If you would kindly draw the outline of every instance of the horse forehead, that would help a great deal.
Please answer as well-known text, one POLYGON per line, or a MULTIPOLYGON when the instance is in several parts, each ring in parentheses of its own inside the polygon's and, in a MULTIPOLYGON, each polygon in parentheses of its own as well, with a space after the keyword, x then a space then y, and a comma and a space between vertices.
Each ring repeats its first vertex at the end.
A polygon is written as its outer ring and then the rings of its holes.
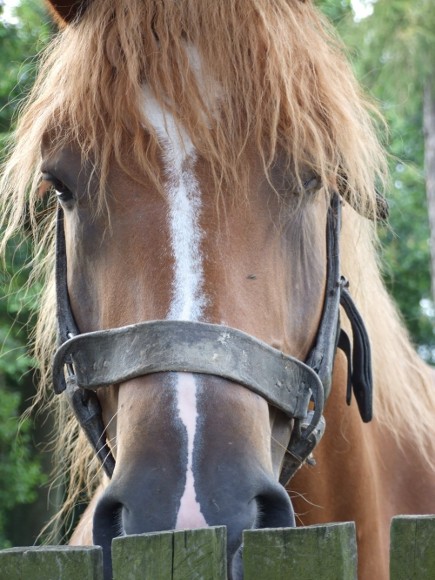
POLYGON ((190 137, 181 123, 176 121, 172 114, 164 108, 146 84, 142 92, 142 100, 141 107, 146 118, 155 131, 162 147, 163 157, 171 155, 169 161, 173 163, 176 169, 181 169, 181 165, 185 158, 192 154, 194 149, 193 144, 190 137))

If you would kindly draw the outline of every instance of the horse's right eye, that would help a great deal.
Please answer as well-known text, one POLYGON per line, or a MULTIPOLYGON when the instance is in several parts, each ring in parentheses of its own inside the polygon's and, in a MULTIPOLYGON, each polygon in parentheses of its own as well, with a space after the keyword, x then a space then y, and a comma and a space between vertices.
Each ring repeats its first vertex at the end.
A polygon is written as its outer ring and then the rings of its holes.
POLYGON ((51 185, 54 190, 59 201, 64 204, 74 201, 74 196, 70 189, 60 180, 51 174, 47 173, 42 173, 43 180, 51 184, 51 185))

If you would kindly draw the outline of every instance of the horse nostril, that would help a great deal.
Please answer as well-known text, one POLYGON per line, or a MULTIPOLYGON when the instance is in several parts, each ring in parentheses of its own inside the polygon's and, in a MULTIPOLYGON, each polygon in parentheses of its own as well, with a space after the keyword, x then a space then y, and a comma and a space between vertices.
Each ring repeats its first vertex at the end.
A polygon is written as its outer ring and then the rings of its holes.
POLYGON ((96 535, 104 541, 105 537, 112 539, 122 534, 122 504, 118 501, 114 500, 109 497, 103 496, 98 503, 94 513, 93 524, 94 541, 96 535))
POLYGON ((259 494, 256 498, 258 512, 256 528, 295 527, 295 519, 293 507, 289 497, 284 488, 280 485, 276 485, 263 493, 259 494))

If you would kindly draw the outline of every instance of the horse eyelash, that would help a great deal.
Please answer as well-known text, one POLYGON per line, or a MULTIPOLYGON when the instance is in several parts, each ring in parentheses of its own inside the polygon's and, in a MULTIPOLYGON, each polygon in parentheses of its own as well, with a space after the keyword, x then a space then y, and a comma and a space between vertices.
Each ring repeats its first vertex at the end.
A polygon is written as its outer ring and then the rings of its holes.
POLYGON ((43 182, 47 183, 50 187, 47 187, 46 191, 50 190, 50 189, 54 191, 59 201, 71 201, 74 197, 74 196, 70 189, 60 180, 52 175, 48 173, 43 173, 42 176, 43 182))

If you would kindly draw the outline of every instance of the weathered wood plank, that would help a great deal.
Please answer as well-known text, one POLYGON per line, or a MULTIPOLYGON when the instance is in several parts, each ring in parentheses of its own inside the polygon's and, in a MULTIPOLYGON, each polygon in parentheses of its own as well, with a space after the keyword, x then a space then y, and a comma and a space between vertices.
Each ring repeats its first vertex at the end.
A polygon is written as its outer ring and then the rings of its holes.
POLYGON ((227 576, 227 561, 226 552, 227 548, 226 539, 226 527, 222 526, 201 530, 190 530, 174 532, 174 580, 226 580, 227 576))
POLYGON ((255 530, 245 531, 243 537, 244 580, 283 580, 313 580, 313 578, 322 578, 322 580, 357 580, 357 559, 355 526, 352 522, 295 528, 290 528, 255 530))
POLYGON ((0 580, 103 580, 102 561, 102 551, 100 547, 45 546, 39 547, 30 547, 14 548, 0 551, 0 580))
POLYGON ((174 531, 128 536, 114 539, 112 545, 113 580, 161 580, 226 580, 226 527, 212 527, 204 529, 174 531))
MULTIPOLYGON (((250 530, 244 532, 243 564, 245 580, 309 580, 320 577, 324 580, 357 580, 357 565, 355 527, 353 523, 343 523, 290 529, 286 528, 273 530, 250 530)), ((173 531, 116 538, 113 543, 113 564, 114 580, 226 580, 226 527, 198 530, 173 531)), ((102 580, 102 552, 100 547, 45 546, 17 548, 0 551, 0 580, 102 580)), ((435 576, 435 516, 400 516, 393 519, 391 529, 391 551, 390 580, 433 580, 435 576)))
POLYGON ((435 580, 435 515, 427 516, 398 516, 393 519, 391 525, 390 573, 390 580, 435 580))

